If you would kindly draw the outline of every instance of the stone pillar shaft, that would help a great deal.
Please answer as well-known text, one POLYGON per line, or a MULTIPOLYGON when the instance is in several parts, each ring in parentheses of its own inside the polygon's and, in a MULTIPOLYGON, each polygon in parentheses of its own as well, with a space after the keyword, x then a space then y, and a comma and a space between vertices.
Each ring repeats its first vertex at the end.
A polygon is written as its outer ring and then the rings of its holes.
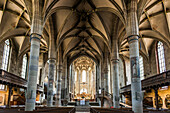
POLYGON ((102 62, 101 69, 101 88, 103 91, 105 87, 104 86, 104 82, 105 76, 103 75, 105 75, 104 71, 104 67, 102 62))
POLYGON ((126 33, 127 33, 129 45, 130 56, 131 68, 131 85, 132 103, 132 109, 134 112, 135 113, 143 113, 142 95, 141 90, 140 69, 139 71, 139 44, 138 39, 139 33, 139 29, 137 15, 137 0, 129 0, 128 5, 127 23, 126 33))
POLYGON ((108 82, 109 84, 108 79, 108 71, 105 70, 105 91, 108 92, 109 92, 109 87, 108 84, 109 86, 108 82))
POLYGON ((113 102, 114 108, 119 108, 119 63, 118 65, 119 61, 118 59, 114 59, 113 61, 112 59, 113 69, 113 102))
POLYGON ((37 83, 38 66, 39 62, 39 58, 40 44, 40 40, 42 33, 42 22, 41 13, 41 9, 39 5, 40 1, 38 0, 34 0, 33 3, 33 14, 31 28, 31 32, 30 43, 31 41, 30 56, 29 65, 28 76, 27 91, 25 107, 25 111, 33 111, 35 108, 36 95, 37 83))
MULTIPOLYGON (((130 54, 131 70, 131 85, 132 101, 132 108, 135 113, 143 113, 142 100, 141 85, 140 75, 139 64, 139 49, 138 40, 132 40, 134 41, 129 44, 130 48, 130 54)), ((136 37, 137 39, 137 36, 133 36, 136 37)))
POLYGON ((113 91, 113 69, 112 66, 113 68, 111 61, 110 63, 110 92, 112 95, 113 91))
POLYGON ((109 87, 108 74, 108 53, 106 51, 105 56, 105 63, 104 76, 104 81, 105 79, 104 83, 105 85, 104 84, 105 88, 105 91, 108 92, 109 92, 109 87))
POLYGON ((99 70, 99 66, 96 66, 96 76, 95 74, 96 78, 96 94, 98 94, 99 90, 99 86, 101 89, 100 85, 99 81, 100 83, 100 75, 99 70))
POLYGON ((54 81, 54 73, 55 63, 55 59, 49 59, 49 71, 48 75, 49 73, 48 78, 48 86, 47 90, 48 88, 47 95, 47 105, 48 107, 52 107, 53 105, 53 95, 54 81))
POLYGON ((112 74, 113 72, 112 77, 113 75, 112 81, 113 79, 113 102, 114 108, 119 108, 119 60, 118 45, 117 40, 114 40, 113 43, 112 60, 111 58, 112 66, 112 70, 113 68, 112 74))
POLYGON ((79 68, 79 95, 80 93, 80 84, 81 80, 80 82, 81 74, 81 70, 79 68))
POLYGON ((67 78, 68 74, 67 76, 67 68, 68 70, 67 65, 67 60, 65 60, 65 74, 64 72, 65 76, 65 99, 69 97, 68 96, 67 93, 68 95, 68 91, 67 88, 68 90, 67 84, 68 86, 67 78))
POLYGON ((39 35, 33 35, 35 34, 31 35, 31 48, 30 53, 29 68, 28 78, 27 89, 26 105, 25 110, 28 111, 33 111, 35 108, 36 95, 37 83, 37 76, 38 70, 39 56, 40 44, 40 40, 39 38, 41 37, 36 37, 39 35))
POLYGON ((102 63, 101 61, 98 68, 99 76, 99 84, 98 84, 100 89, 102 89, 102 79, 101 81, 102 77, 102 63))
POLYGON ((88 68, 86 72, 86 76, 87 88, 88 88, 87 91, 88 95, 90 92, 90 86, 89 88, 90 82, 89 84, 90 74, 88 68))
POLYGON ((71 92, 73 95, 74 91, 74 83, 75 77, 74 66, 72 64, 72 68, 71 72, 72 70, 71 83, 71 92))
POLYGON ((57 89, 56 100, 56 104, 57 108, 59 106, 61 106, 61 84, 62 70, 62 65, 58 65, 57 68, 57 89))

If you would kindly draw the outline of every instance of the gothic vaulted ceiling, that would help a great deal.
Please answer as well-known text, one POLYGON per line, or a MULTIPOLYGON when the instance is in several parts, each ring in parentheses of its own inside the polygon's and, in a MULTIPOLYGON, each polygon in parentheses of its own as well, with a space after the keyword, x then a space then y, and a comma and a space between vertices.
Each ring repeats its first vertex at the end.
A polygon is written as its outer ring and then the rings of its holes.
MULTIPOLYGON (((121 55, 128 57, 129 55, 129 48, 126 37, 126 29, 125 31, 126 23, 126 4, 127 0, 39 0, 41 1, 40 5, 42 10, 41 12, 42 17, 43 33, 41 41, 41 52, 47 52, 48 50, 49 42, 52 37, 56 41, 55 45, 56 49, 62 46, 63 54, 63 59, 67 57, 71 60, 75 59, 80 56, 87 56, 93 60, 98 61, 103 58, 103 54, 106 49, 110 53, 112 49, 112 42, 118 39, 119 49, 121 55)), ((138 17, 139 21, 140 41, 140 52, 147 57, 152 45, 155 40, 159 40, 168 46, 170 46, 170 0, 138 0, 138 17)), ((29 41, 32 17, 33 11, 32 13, 33 0, 0 0, 0 42, 1 42, 7 39, 11 39, 21 55, 29 51, 30 44, 29 41)))

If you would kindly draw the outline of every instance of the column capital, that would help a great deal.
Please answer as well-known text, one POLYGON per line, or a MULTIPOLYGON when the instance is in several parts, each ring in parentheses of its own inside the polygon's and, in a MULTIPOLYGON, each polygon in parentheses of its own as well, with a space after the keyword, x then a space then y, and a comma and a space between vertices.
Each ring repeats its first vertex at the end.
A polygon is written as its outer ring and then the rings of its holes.
POLYGON ((49 62, 54 63, 56 63, 56 59, 54 58, 48 58, 49 62))
POLYGON ((137 40, 141 37, 138 35, 129 35, 127 38, 128 43, 129 43, 134 40, 137 40))
POLYGON ((119 63, 119 59, 113 59, 112 57, 111 62, 114 63, 119 63))
POLYGON ((38 39, 40 41, 42 37, 40 34, 36 33, 32 33, 30 36, 30 41, 33 39, 38 39))

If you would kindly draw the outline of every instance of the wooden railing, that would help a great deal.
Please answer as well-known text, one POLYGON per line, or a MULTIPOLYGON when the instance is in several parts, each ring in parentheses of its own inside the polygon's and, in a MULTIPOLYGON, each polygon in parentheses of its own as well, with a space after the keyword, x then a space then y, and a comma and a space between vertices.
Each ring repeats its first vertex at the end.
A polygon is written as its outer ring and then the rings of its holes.
POLYGON ((25 88, 27 87, 27 80, 24 79, 18 76, 13 74, 0 69, 0 80, 2 83, 3 84, 10 84, 14 86, 17 86, 25 88))
MULTIPOLYGON (((153 76, 147 78, 141 81, 142 85, 142 88, 143 90, 149 88, 153 88, 157 86, 164 86, 170 84, 170 70, 153 76)), ((127 86, 121 88, 120 92, 122 93, 129 92, 131 89, 131 85, 127 85, 127 86)))
MULTIPOLYGON (((21 77, 14 74, 8 72, 1 69, 0 70, 0 82, 1 84, 5 84, 5 85, 9 84, 15 87, 17 86, 18 87, 26 89, 27 87, 27 80, 22 78, 21 77)), ((43 90, 42 86, 41 86, 37 84, 37 90, 41 92, 43 92, 43 90)))

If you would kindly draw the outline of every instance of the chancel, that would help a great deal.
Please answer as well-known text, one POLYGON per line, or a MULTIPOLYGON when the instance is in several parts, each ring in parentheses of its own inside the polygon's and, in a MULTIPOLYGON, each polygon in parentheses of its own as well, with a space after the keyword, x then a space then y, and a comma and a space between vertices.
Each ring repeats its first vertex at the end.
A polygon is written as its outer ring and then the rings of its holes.
POLYGON ((0 0, 0 113, 24 113, 28 112, 39 113, 45 113, 49 112, 54 113, 73 113, 78 112, 97 113, 157 113, 162 112, 166 113, 170 112, 170 0, 0 0))

